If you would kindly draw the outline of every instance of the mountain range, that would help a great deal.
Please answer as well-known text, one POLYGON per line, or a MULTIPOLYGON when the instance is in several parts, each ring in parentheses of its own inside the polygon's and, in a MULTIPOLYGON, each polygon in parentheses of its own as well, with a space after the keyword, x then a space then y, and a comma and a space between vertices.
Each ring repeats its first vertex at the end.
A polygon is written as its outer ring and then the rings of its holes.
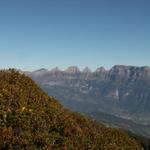
POLYGON ((121 149, 128 150, 143 150, 142 146, 138 142, 123 131, 110 128, 84 117, 79 114, 70 112, 70 111, 65 109, 52 97, 50 97, 44 92, 28 77, 12 69, 8 70, 1 70, 0 73, 0 149, 3 150, 113 150, 111 149, 117 150, 121 149))
MULTIPOLYGON (((93 72, 87 67, 81 71, 78 67, 74 66, 68 67, 68 69, 62 71, 57 67, 51 70, 43 69, 38 70, 31 72, 25 72, 25 74, 32 78, 40 87, 50 95, 58 99, 62 105, 74 111, 83 113, 88 115, 97 120, 101 120, 98 114, 104 114, 108 115, 120 118, 129 121, 136 124, 137 128, 141 128, 140 135, 150 137, 150 90, 150 67, 146 66, 141 67, 133 66, 116 65, 109 70, 104 69, 106 68, 101 67, 97 69, 93 72)), ((136 129, 132 129, 133 133, 136 129)), ((121 128, 123 127, 118 124, 121 128)), ((110 119, 108 122, 110 123, 110 119)), ((126 129, 128 128, 124 127, 126 129)))

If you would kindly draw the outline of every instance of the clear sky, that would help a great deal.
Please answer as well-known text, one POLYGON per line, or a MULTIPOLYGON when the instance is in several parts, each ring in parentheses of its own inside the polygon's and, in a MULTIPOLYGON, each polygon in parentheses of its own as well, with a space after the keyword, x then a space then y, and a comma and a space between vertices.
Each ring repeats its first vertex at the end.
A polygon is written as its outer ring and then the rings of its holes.
POLYGON ((141 66, 150 65, 150 0, 0 0, 0 68, 10 68, 8 67, 19 68, 25 70, 32 70, 40 68, 45 68, 49 69, 58 66, 63 69, 71 65, 78 65, 81 69, 88 65, 92 69, 102 66, 109 68, 116 64, 132 65, 141 66))

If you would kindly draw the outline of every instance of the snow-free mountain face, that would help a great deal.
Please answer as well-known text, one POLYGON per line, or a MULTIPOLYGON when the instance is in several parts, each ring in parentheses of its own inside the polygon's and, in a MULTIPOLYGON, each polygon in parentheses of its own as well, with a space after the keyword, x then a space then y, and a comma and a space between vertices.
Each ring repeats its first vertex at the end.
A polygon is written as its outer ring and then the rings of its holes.
POLYGON ((32 72, 28 75, 34 80, 50 95, 55 97, 60 100, 61 103, 66 107, 71 109, 75 111, 86 113, 92 113, 101 112, 117 116, 125 119, 129 119, 137 123, 146 125, 150 124, 150 117, 149 119, 150 113, 150 67, 143 67, 129 66, 117 65, 110 69, 111 70, 106 70, 102 67, 98 68, 95 72, 91 72, 89 68, 85 68, 82 72, 78 67, 69 67, 67 70, 63 71, 57 68, 50 71, 42 69, 40 74, 40 70, 32 72))

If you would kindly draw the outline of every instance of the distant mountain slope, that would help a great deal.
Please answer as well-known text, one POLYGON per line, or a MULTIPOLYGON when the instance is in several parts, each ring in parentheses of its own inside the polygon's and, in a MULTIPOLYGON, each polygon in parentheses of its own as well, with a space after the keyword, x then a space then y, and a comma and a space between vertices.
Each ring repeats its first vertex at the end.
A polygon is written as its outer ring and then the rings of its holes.
POLYGON ((125 129, 123 130, 127 129, 125 130, 132 132, 133 134, 140 135, 144 137, 144 136, 148 138, 150 137, 150 125, 143 125, 137 124, 134 122, 130 120, 125 119, 117 117, 116 116, 105 113, 97 112, 93 112, 89 114, 88 113, 85 115, 91 116, 91 118, 94 118, 99 121, 111 127, 125 129))
POLYGON ((46 94, 29 78, 22 74, 20 74, 14 70, 9 70, 5 71, 0 71, 0 149, 18 150, 22 149, 27 150, 61 150, 59 149, 66 150, 113 150, 142 150, 142 147, 134 140, 130 138, 124 133, 118 130, 112 129, 96 123, 85 118, 77 114, 75 114, 63 109, 63 107, 54 99, 50 97, 46 94))
POLYGON ((92 73, 88 67, 87 67, 82 71, 77 68, 73 66, 64 71, 59 70, 61 69, 56 68, 50 71, 43 69, 39 75, 39 71, 32 72, 28 73, 28 77, 29 76, 41 86, 41 88, 45 90, 48 94, 53 96, 60 100, 61 104, 62 104, 66 107, 79 112, 88 113, 93 112, 97 113, 102 112, 117 116, 122 118, 129 119, 137 123, 149 126, 150 124, 150 67, 144 66, 146 67, 126 66, 121 65, 117 65, 109 70, 105 70, 102 66, 92 73))

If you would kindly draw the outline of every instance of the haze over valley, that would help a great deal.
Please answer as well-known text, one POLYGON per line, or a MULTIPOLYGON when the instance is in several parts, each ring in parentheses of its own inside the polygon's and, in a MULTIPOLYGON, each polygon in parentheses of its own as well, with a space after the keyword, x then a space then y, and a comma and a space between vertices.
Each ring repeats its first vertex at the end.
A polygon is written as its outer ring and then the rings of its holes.
POLYGON ((57 67, 51 70, 42 69, 31 72, 24 72, 41 86, 40 87, 50 95, 56 98, 60 101, 62 105, 71 110, 74 111, 83 113, 99 121, 105 122, 111 124, 112 126, 116 126, 140 135, 143 136, 150 137, 150 108, 150 71, 150 67, 147 66, 143 67, 131 66, 117 65, 106 71, 103 67, 98 68, 93 72, 87 67, 81 71, 78 67, 72 66, 67 69, 63 71, 57 67))

